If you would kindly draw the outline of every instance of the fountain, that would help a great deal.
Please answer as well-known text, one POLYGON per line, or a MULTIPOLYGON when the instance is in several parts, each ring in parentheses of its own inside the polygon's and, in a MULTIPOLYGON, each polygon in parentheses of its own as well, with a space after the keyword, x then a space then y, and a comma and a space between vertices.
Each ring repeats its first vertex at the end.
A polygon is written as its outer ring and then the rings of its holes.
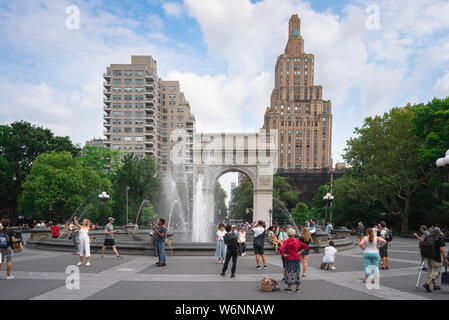
POLYGON ((276 205, 273 205, 273 221, 276 221, 278 225, 289 225, 293 227, 297 227, 295 222, 291 215, 291 214, 284 204, 278 199, 275 197, 273 197, 273 203, 276 205))

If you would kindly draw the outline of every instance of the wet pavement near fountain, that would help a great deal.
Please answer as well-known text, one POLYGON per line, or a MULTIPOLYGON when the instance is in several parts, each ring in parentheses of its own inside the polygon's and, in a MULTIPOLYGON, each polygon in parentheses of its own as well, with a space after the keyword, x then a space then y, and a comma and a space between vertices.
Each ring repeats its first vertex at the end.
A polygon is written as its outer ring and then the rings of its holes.
MULTIPOLYGON (((308 276, 304 279, 300 294, 279 292, 267 293, 261 292, 258 288, 263 277, 269 276, 280 282, 282 276, 282 263, 279 255, 267 255, 268 270, 256 270, 255 259, 251 251, 248 256, 238 258, 236 278, 230 278, 229 268, 226 278, 220 276, 222 265, 212 256, 180 256, 168 257, 168 265, 164 268, 158 268, 154 265, 158 258, 145 256, 125 256, 121 261, 109 253, 101 260, 99 255, 92 255, 92 266, 80 266, 80 289, 66 289, 66 267, 78 263, 78 258, 70 253, 27 249, 13 256, 13 270, 14 280, 4 280, 6 270, 2 270, 0 284, 0 299, 55 299, 59 300, 100 299, 149 299, 162 300, 179 299, 183 300, 208 299, 231 300, 235 299, 252 300, 280 299, 295 300, 335 299, 340 300, 349 299, 366 300, 391 299, 424 300, 428 299, 449 300, 449 287, 443 287, 440 292, 426 293, 422 285, 427 274, 423 272, 420 284, 415 292, 415 287, 418 276, 419 256, 416 240, 396 237, 390 250, 390 270, 381 271, 380 289, 367 289, 362 282, 363 276, 361 251, 358 247, 337 253, 336 270, 326 271, 318 269, 323 254, 311 254, 309 261, 308 276)), ((280 283, 281 289, 286 286, 280 283)))

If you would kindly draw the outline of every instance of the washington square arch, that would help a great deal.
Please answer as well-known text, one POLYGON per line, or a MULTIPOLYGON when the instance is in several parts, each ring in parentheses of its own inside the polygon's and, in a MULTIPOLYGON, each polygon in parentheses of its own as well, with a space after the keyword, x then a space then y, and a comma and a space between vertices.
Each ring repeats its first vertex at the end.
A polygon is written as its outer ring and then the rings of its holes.
POLYGON ((268 223, 270 219, 270 212, 272 208, 273 192, 273 175, 277 169, 277 158, 278 154, 277 143, 277 130, 262 130, 255 133, 196 133, 193 137, 192 159, 193 205, 193 214, 192 218, 194 239, 196 233, 198 238, 212 230, 214 206, 214 188, 219 178, 229 172, 237 172, 245 174, 251 181, 254 187, 253 202, 253 221, 263 220, 268 223))

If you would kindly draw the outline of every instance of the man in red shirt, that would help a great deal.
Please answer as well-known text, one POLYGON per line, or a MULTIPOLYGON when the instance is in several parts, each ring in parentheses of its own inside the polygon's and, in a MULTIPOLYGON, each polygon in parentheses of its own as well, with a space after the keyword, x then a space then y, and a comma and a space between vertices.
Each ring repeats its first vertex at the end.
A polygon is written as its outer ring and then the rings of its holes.
POLYGON ((51 224, 52 236, 52 238, 59 238, 60 232, 60 231, 59 227, 55 224, 55 226, 52 222, 51 224))

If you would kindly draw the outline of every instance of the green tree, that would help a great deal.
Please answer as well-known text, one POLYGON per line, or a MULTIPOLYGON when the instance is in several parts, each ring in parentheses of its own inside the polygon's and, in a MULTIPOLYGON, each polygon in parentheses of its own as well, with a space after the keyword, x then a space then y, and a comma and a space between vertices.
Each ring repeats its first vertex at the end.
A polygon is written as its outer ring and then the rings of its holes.
POLYGON ((109 180, 101 177, 90 169, 84 167, 79 159, 73 158, 71 154, 67 152, 53 152, 49 153, 44 153, 38 156, 33 163, 31 171, 23 185, 23 192, 20 197, 19 202, 19 209, 26 215, 36 216, 40 218, 61 220, 69 218, 78 206, 89 196, 94 192, 101 190, 109 191, 111 186, 109 180))
POLYGON ((386 211, 401 215, 402 233, 408 233, 409 216, 412 197, 419 187, 423 185, 427 177, 420 161, 419 154, 420 143, 418 138, 413 132, 414 127, 412 121, 414 113, 411 107, 394 109, 382 116, 370 117, 366 118, 362 127, 354 129, 358 137, 349 139, 344 158, 351 167, 363 177, 357 179, 357 190, 363 190, 363 198, 369 203, 373 204, 377 201, 381 202, 386 211))
POLYGON ((25 181, 27 175, 30 173, 32 165, 37 156, 43 153, 47 153, 53 151, 68 151, 74 156, 79 155, 79 148, 72 143, 69 137, 60 137, 56 136, 48 129, 34 126, 27 122, 22 121, 12 123, 9 125, 0 125, 0 155, 3 159, 0 161, 1 171, 5 173, 0 175, 0 185, 4 185, 9 186, 2 190, 0 205, 0 212, 7 212, 13 223, 17 216, 17 203, 19 195, 22 193, 22 185, 25 181))
POLYGON ((119 222, 126 223, 126 187, 129 186, 128 214, 129 216, 128 223, 134 223, 137 216, 138 210, 143 200, 148 200, 154 205, 160 194, 160 178, 158 172, 158 168, 157 164, 152 156, 147 156, 144 158, 137 158, 132 154, 128 154, 123 157, 121 167, 118 168, 113 178, 114 183, 113 187, 114 211, 117 216, 119 222))
POLYGON ((225 203, 225 198, 226 200, 227 195, 225 191, 221 186, 220 183, 217 182, 215 186, 214 195, 214 202, 215 212, 220 212, 221 216, 224 217, 227 213, 227 207, 225 203))
POLYGON ((246 179, 243 183, 235 188, 232 192, 232 202, 230 208, 232 215, 235 219, 240 219, 248 221, 252 221, 252 216, 253 214, 252 210, 248 210, 247 214, 247 208, 253 208, 253 185, 250 179, 246 179))
POLYGON ((273 197, 279 200, 289 209, 294 208, 298 201, 300 195, 300 191, 293 189, 286 178, 281 176, 277 172, 273 177, 273 197))
POLYGON ((111 150, 107 148, 103 147, 93 146, 86 145, 81 151, 80 159, 84 166, 92 168, 96 172, 101 175, 106 177, 111 180, 113 179, 115 173, 118 169, 120 167, 122 154, 117 150, 111 150))

